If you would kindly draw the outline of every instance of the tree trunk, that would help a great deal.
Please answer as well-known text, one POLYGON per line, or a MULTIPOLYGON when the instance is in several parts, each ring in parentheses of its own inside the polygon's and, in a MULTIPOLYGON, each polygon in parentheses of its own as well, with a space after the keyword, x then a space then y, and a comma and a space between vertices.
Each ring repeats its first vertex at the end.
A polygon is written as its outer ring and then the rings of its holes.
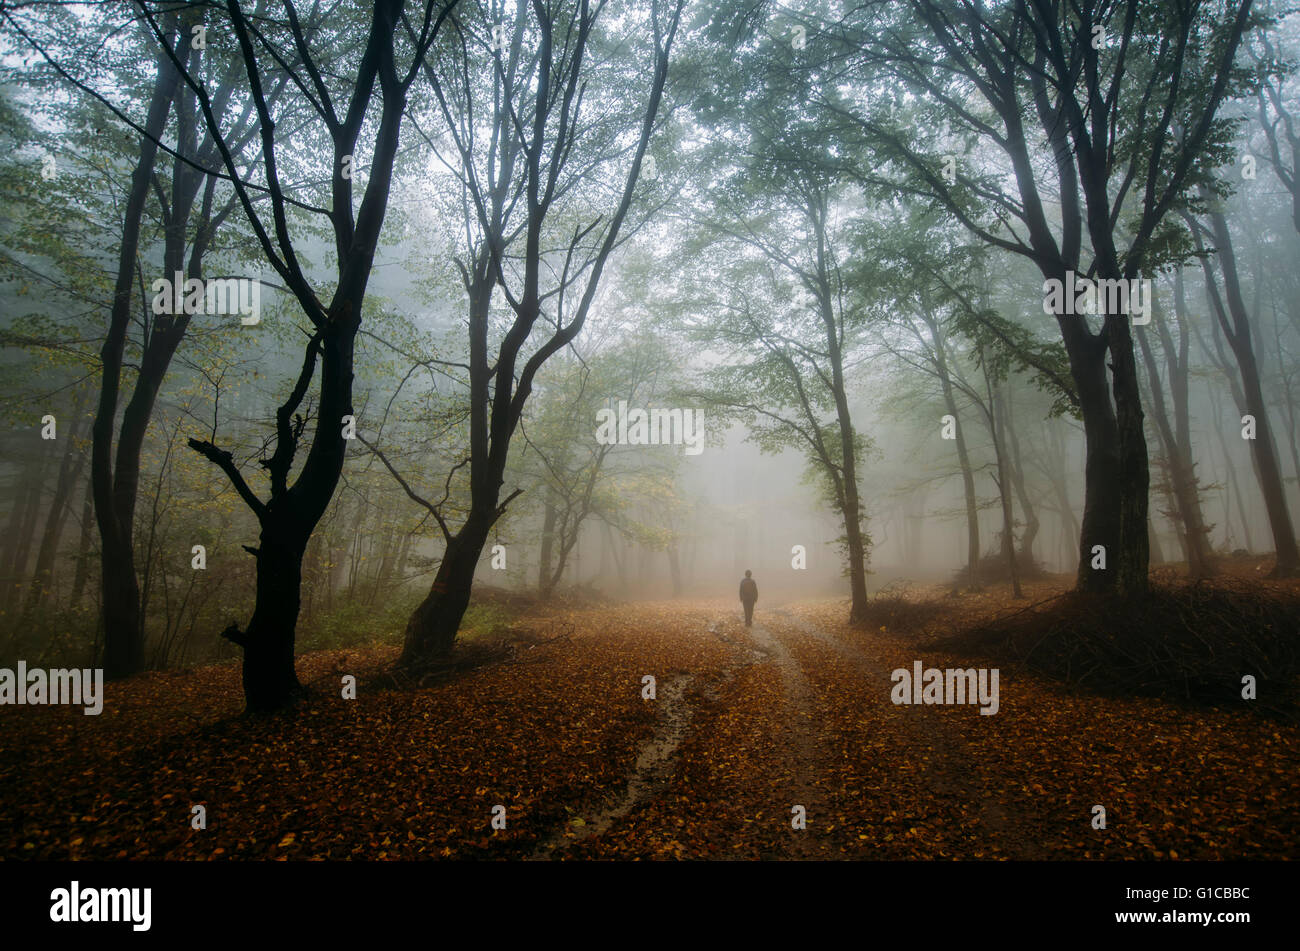
POLYGON ((551 566, 555 527, 558 515, 554 502, 554 490, 548 488, 546 496, 543 523, 541 532, 538 577, 538 586, 543 599, 549 598, 552 593, 552 581, 551 566))
MULTIPOLYGON (((1216 314, 1237 360, 1247 412, 1255 417, 1256 431, 1252 446, 1276 552, 1276 562, 1273 574, 1277 577, 1291 577, 1300 569, 1300 556, 1286 501, 1286 497, 1266 403, 1263 396, 1258 369, 1251 340, 1251 328, 1241 293, 1233 247, 1224 215, 1218 212, 1210 214, 1223 279, 1228 312, 1233 320, 1230 328, 1220 308, 1216 314)), ((1214 294, 1217 303, 1217 288, 1214 294)))
POLYGON ((1279 331, 1275 344, 1275 353, 1278 364, 1278 372, 1281 379, 1287 419, 1284 428, 1287 434, 1289 452, 1293 467, 1293 478, 1300 491, 1300 409, 1297 405, 1297 398, 1291 383, 1291 371, 1287 364, 1284 348, 1279 331))
MULTIPOLYGON (((536 6, 541 39, 536 97, 521 109, 507 92, 483 110, 503 143, 509 142, 524 113, 523 124, 535 126, 536 134, 517 165, 505 158, 506 172, 484 192, 473 174, 468 177, 476 201, 493 205, 492 221, 483 218, 484 233, 467 267, 460 269, 468 296, 468 363, 470 512, 454 536, 439 515, 447 546, 432 590, 409 620, 400 666, 414 669, 450 651, 469 599, 475 570, 489 532, 518 492, 499 498, 511 441, 539 371, 550 357, 576 339, 583 326, 629 207, 659 108, 681 7, 672 17, 666 34, 655 34, 655 64, 646 111, 619 205, 609 218, 598 250, 587 259, 585 286, 567 324, 556 323, 554 333, 526 358, 521 350, 541 317, 543 302, 554 292, 543 292, 542 237, 556 177, 565 163, 569 145, 579 139, 579 126, 560 123, 560 136, 545 148, 542 133, 557 97, 549 88, 554 23, 541 4, 536 6), (515 317, 496 347, 495 360, 490 360, 488 341, 491 300, 498 281, 506 282, 499 259, 513 239, 502 217, 502 206, 517 199, 516 181, 528 195, 524 235, 521 283, 515 294, 505 293, 515 317), (549 167, 543 171, 542 152, 551 147, 549 167), (548 197, 542 202, 538 197, 543 186, 548 197)), ((581 51, 595 16, 583 7, 579 16, 569 20, 570 32, 563 44, 573 54, 569 93, 576 89, 581 67, 581 51), (578 43, 575 53, 567 43, 578 43)), ((516 28, 516 50, 523 33, 524 4, 516 28)), ((479 213, 465 223, 471 233, 477 228, 479 213)), ((560 116, 568 116, 569 100, 566 95, 560 116)), ((515 146, 503 145, 503 156, 515 146)), ((475 98, 467 88, 467 103, 475 98)))
POLYGON ((305 540, 299 532, 277 526, 266 526, 261 533, 257 556, 255 605, 248 627, 241 640, 236 640, 244 650, 242 679, 247 709, 251 712, 270 712, 283 706, 301 687, 294 666, 295 633, 300 604, 301 567, 305 549, 305 540))
MULTIPOLYGON (((1127 313, 1106 313, 1100 336, 1092 337, 1084 316, 1058 316, 1085 424, 1087 452, 1085 506, 1080 550, 1079 589, 1141 595, 1148 591, 1149 543, 1148 509, 1149 466, 1130 318, 1127 313), (1104 550, 1105 568, 1093 568, 1095 548, 1104 550), (1110 373, 1109 386, 1105 374, 1108 353, 1110 373)), ((1094 252, 1093 276, 1100 279, 1127 280, 1139 275, 1121 271, 1110 207, 1109 162, 1103 149, 1081 150, 1082 118, 1072 97, 1066 100, 1075 110, 1072 119, 1079 185, 1085 199, 1083 221, 1094 252)), ((1126 260, 1125 269, 1134 270, 1142 262, 1139 255, 1126 260)), ((1067 155, 1058 155, 1058 164, 1069 159, 1067 155)), ((1069 257, 1077 261, 1077 247, 1069 257)))
MULTIPOLYGON (((141 222, 156 164, 157 146, 181 77, 166 51, 161 51, 141 149, 126 201, 109 330, 101 351, 102 379, 98 406, 92 429, 92 481, 94 488, 95 511, 101 538, 103 617, 105 629, 105 676, 112 680, 138 672, 144 665, 143 628, 139 604, 139 586, 135 575, 133 542, 134 480, 120 479, 113 467, 113 442, 126 338, 135 301, 134 297, 141 222)), ((127 424, 124 417, 122 441, 118 444, 118 466, 128 453, 125 445, 127 424)), ((189 43, 179 42, 177 54, 184 62, 189 57, 189 43)), ((169 29, 168 42, 175 29, 169 29)), ((138 445, 135 464, 138 471, 138 445)))
MULTIPOLYGON (((1225 532, 1229 538, 1231 534, 1230 527, 1232 500, 1236 500, 1238 516, 1242 523, 1244 546, 1247 551, 1253 553, 1254 547, 1250 529, 1249 517, 1240 488, 1241 481, 1233 464, 1230 450, 1225 435, 1225 428, 1222 424, 1223 416, 1217 396, 1211 382, 1207 379, 1206 386, 1215 423, 1211 428, 1215 433, 1225 462, 1225 500, 1224 504, 1225 532)), ((1230 420, 1228 425, 1232 428, 1236 420, 1230 420)))
POLYGON ((956 450, 962 477, 967 523, 967 583, 972 588, 978 588, 978 566, 981 554, 978 506, 974 474, 971 465, 964 430, 961 425, 951 382, 946 370, 946 360, 939 363, 941 383, 947 410, 954 420, 956 450))
POLYGON ((93 508, 93 487, 89 479, 86 482, 81 519, 77 558, 69 604, 76 605, 81 601, 89 573, 92 527, 94 519, 93 508))
MULTIPOLYGON (((1183 540, 1190 575, 1194 580, 1208 577, 1213 573, 1211 552, 1200 506, 1199 493, 1190 456, 1190 447, 1180 441, 1170 424, 1156 362, 1143 328, 1139 328, 1137 335, 1150 382, 1151 402, 1154 419, 1167 462, 1170 485, 1170 495, 1179 524, 1180 536, 1183 540)), ((1171 390, 1177 385, 1171 380, 1171 390)))
POLYGON ((399 589, 403 586, 406 580, 406 575, 410 552, 413 544, 414 537, 411 533, 403 536, 396 568, 395 573, 395 584, 399 589))
POLYGON ((1071 345, 1067 336, 1067 349, 1078 394, 1085 435, 1085 497, 1079 537, 1079 556, 1076 586, 1081 591, 1102 592, 1115 590, 1117 586, 1115 562, 1120 549, 1120 504, 1118 491, 1120 468, 1118 429, 1106 379, 1104 343, 1091 339, 1071 345), (1105 556, 1106 569, 1094 569, 1095 547, 1105 556))
POLYGON ((363 544, 367 539, 362 530, 366 511, 366 506, 363 500, 358 500, 355 519, 350 533, 351 541, 349 548, 349 562, 347 570, 348 577, 347 588, 349 602, 355 602, 357 585, 361 575, 362 549, 363 544))
POLYGON ((987 363, 981 353, 981 365, 985 367, 985 377, 988 396, 987 419, 995 454, 996 471, 995 480, 999 493, 1003 529, 1001 535, 1002 556, 1007 562, 1014 598, 1023 598, 1015 550, 1014 527, 1010 482, 1005 449, 1004 428, 1000 423, 1003 415, 1000 406, 1001 401, 996 394, 988 377, 987 363))
POLYGON ((84 467, 85 455, 75 450, 74 441, 80 430, 81 422, 81 400, 77 399, 73 419, 68 430, 68 441, 57 479, 53 500, 49 509, 24 610, 25 615, 30 615, 40 607, 40 602, 48 592, 52 582, 54 565, 60 540, 69 510, 70 497, 84 467))
POLYGON ((1069 554, 1065 560, 1066 570, 1076 570, 1078 550, 1075 545, 1080 536, 1080 526, 1072 507, 1069 496, 1066 462, 1066 447, 1060 436, 1058 422, 1048 426, 1050 471, 1049 481, 1056 499, 1062 524, 1062 530, 1066 549, 1069 554), (1076 559, 1076 566, 1068 565, 1071 558, 1076 559))
POLYGON ((23 470, 14 493, 14 503, 5 531, 4 593, 0 601, 6 614, 10 614, 19 602, 19 597, 40 507, 40 498, 43 490, 47 463, 54 451, 50 441, 42 440, 23 470))
POLYGON ((997 481, 1001 506, 1003 527, 1001 542, 1002 557, 1007 562, 1014 598, 1019 599, 1024 597, 1021 587, 1014 543, 1014 529, 1010 489, 1007 484, 1008 476, 1002 461, 1002 453, 999 449, 997 463, 998 477, 997 481))
POLYGON ((1153 314, 1157 315, 1157 329, 1166 352, 1170 378, 1170 390, 1174 406, 1174 435, 1177 446, 1182 488, 1186 495, 1186 504, 1198 534, 1195 541, 1196 556, 1201 576, 1209 576, 1215 573, 1214 554, 1200 499, 1200 490, 1192 447, 1190 424, 1191 417, 1189 395, 1189 336, 1182 269, 1175 272, 1175 306, 1177 319, 1178 339, 1176 347, 1168 328, 1168 322, 1160 319, 1156 309, 1158 298, 1153 297, 1153 314))
POLYGON ((417 669, 431 659, 450 654, 462 619, 469 603, 474 573, 493 522, 471 517, 460 531, 449 540, 436 576, 428 594, 408 620, 403 651, 398 663, 401 668, 417 669))
POLYGON ((1118 478, 1117 505, 1119 517, 1119 559, 1114 568, 1118 590, 1125 594, 1142 594, 1148 590, 1148 570, 1150 553, 1149 516, 1149 465, 1135 357, 1128 315, 1111 316, 1108 336, 1118 439, 1118 478))
MULTIPOLYGON (((844 520, 851 595, 850 624, 866 621, 869 607, 866 583, 866 542, 861 524, 862 508, 856 471, 856 445, 843 374, 843 359, 840 330, 835 319, 829 283, 823 273, 819 301, 831 371, 831 389, 835 404, 840 441, 842 476, 842 515, 844 520)), ((819 246, 825 235, 818 227, 819 246)), ((823 217, 818 225, 825 227, 823 217)))
POLYGON ((1011 419, 1012 407, 1009 387, 1003 391, 1005 395, 1002 405, 1005 423, 1004 428, 1009 456, 1008 462, 1013 486, 1025 520, 1025 529, 1021 536, 1018 556, 1020 565, 1028 565, 1032 571, 1035 565, 1034 546, 1040 528, 1040 524, 1035 507, 1028 494, 1020 445, 1015 426, 1011 419))
POLYGON ((391 527, 384 527, 381 538, 379 564, 376 578, 369 598, 368 603, 373 604, 383 592, 391 588, 395 566, 401 545, 391 527))

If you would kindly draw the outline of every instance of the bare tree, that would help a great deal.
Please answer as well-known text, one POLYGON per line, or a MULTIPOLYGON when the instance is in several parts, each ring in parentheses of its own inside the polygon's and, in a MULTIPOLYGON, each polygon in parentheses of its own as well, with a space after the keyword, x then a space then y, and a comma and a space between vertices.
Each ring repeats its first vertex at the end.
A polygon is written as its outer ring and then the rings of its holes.
POLYGON ((685 0, 658 0, 632 22, 648 28, 653 42, 643 107, 624 90, 588 86, 594 75, 616 57, 626 75, 646 75, 601 31, 604 0, 517 0, 512 16, 493 10, 490 17, 454 17, 456 41, 446 53, 446 63, 429 61, 424 71, 451 140, 448 149, 429 141, 455 177, 465 233, 464 258, 457 261, 466 297, 468 333, 469 452, 448 473, 445 503, 454 476, 466 467, 471 504, 458 526, 445 517, 439 505, 421 499, 442 530, 446 547, 430 592, 409 619, 400 665, 416 669, 451 649, 470 597, 475 569, 490 532, 520 489, 500 497, 511 443, 540 368, 582 331, 610 255, 618 245, 659 112, 672 48, 685 0), (595 214, 589 209, 606 197, 600 179, 630 157, 611 211, 595 214), (510 316, 500 340, 492 340, 493 296, 499 290, 510 316), (629 124, 640 130, 632 142, 626 141, 629 124), (588 96, 604 97, 598 113, 588 96))
MULTIPOLYGON (((246 629, 232 623, 222 634, 244 650, 243 685, 249 710, 272 710, 285 704, 300 687, 294 667, 295 630, 300 606, 303 557, 314 528, 330 504, 346 454, 345 417, 352 417, 353 351, 390 192, 408 93, 456 0, 429 0, 415 5, 419 16, 410 18, 404 0, 378 0, 373 5, 354 66, 320 59, 291 2, 284 3, 285 22, 252 21, 236 0, 225 5, 243 58, 261 146, 260 169, 263 180, 256 195, 240 176, 230 141, 205 85, 191 73, 167 41, 167 34, 147 8, 143 10, 164 50, 200 103, 202 114, 261 249, 310 324, 300 372, 276 413, 271 452, 258 461, 269 477, 269 498, 263 500, 249 485, 231 453, 215 444, 215 432, 207 439, 190 438, 190 447, 221 469, 261 525, 258 547, 244 546, 257 560, 255 605, 246 629), (282 153, 289 151, 265 91, 265 77, 274 70, 286 70, 294 89, 309 104, 316 121, 289 142, 330 167, 315 179, 329 181, 329 208, 317 208, 292 196, 281 178, 282 153), (323 216, 333 233, 335 267, 329 281, 312 282, 290 229, 289 208, 323 216), (376 94, 379 100, 378 121, 371 126, 369 173, 359 205, 355 207, 352 169, 376 94), (295 479, 292 470, 309 421, 300 413, 320 363, 314 431, 295 479), (399 37, 405 40, 410 63, 403 75, 396 62, 399 37), (330 147, 323 151, 310 142, 313 135, 326 137, 330 147), (254 203, 269 204, 270 223, 254 203), (290 65, 287 50, 293 50, 301 66, 290 65)), ((350 11, 333 10, 332 17, 343 18, 327 39, 337 42, 348 35, 350 11)))
POLYGON ((1212 208, 1208 214, 1209 226, 1189 213, 1183 216, 1192 230, 1201 261, 1208 295, 1217 324, 1233 353, 1240 377, 1240 405, 1254 421, 1255 433, 1251 446, 1276 551, 1275 577, 1288 577, 1300 570, 1300 556, 1287 504, 1282 474, 1253 344, 1251 322, 1243 296, 1234 247, 1223 211, 1212 208), (1222 294, 1211 261, 1217 261, 1223 284, 1222 294), (1206 254, 1206 237, 1214 241, 1214 256, 1206 254))

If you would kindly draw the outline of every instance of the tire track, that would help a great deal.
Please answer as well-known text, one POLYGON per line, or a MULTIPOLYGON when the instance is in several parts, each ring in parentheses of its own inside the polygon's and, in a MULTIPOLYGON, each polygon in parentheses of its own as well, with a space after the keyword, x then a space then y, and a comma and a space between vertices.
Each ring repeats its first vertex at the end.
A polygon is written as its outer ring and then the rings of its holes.
POLYGON ((892 671, 860 649, 855 648, 787 611, 779 610, 773 612, 792 628, 831 648, 863 675, 870 685, 868 695, 888 708, 885 714, 901 724, 917 746, 931 748, 937 756, 925 759, 922 777, 937 799, 957 799, 976 804, 978 820, 988 839, 997 845, 1000 854, 1010 859, 1031 860, 1048 858, 1048 851, 1024 833, 1030 826, 1009 813, 979 767, 972 767, 965 740, 937 711, 921 710, 919 715, 909 715, 884 700, 890 687, 892 671))
POLYGON ((700 705, 691 695, 694 690, 704 699, 715 701, 722 697, 726 686, 748 665, 766 660, 767 653, 744 646, 726 633, 716 621, 708 627, 708 633, 732 648, 729 663, 708 677, 688 673, 673 678, 658 686, 656 692, 656 720, 653 733, 640 744, 635 762, 622 795, 588 819, 577 816, 581 823, 575 827, 572 819, 547 835, 529 856, 527 860, 545 860, 559 857, 577 843, 605 832, 637 807, 653 801, 665 792, 671 784, 680 765, 678 751, 689 736, 700 705))
POLYGON ((767 626, 756 621, 749 630, 759 650, 763 651, 779 669, 784 689, 784 704, 780 719, 786 724, 789 741, 784 750, 791 773, 790 787, 790 806, 803 805, 806 811, 807 828, 802 830, 790 829, 788 855, 791 859, 811 859, 824 858, 828 855, 813 830, 826 825, 829 805, 827 793, 821 788, 826 775, 819 767, 818 744, 814 727, 815 711, 814 692, 797 661, 787 648, 767 626))
POLYGON ((687 697, 687 691, 697 678, 688 674, 669 680, 656 694, 656 724, 653 734, 641 743, 636 761, 624 792, 616 801, 576 828, 562 827, 551 833, 529 856, 529 860, 542 860, 552 858, 583 839, 603 833, 617 820, 627 815, 635 807, 656 797, 667 787, 671 780, 676 766, 675 754, 686 736, 696 710, 687 697))

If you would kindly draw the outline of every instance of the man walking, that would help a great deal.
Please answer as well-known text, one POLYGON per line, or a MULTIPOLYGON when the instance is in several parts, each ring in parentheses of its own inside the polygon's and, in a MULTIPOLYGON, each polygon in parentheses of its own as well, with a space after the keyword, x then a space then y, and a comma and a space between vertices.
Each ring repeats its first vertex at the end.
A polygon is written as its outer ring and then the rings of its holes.
POLYGON ((758 597, 758 592, 756 583, 752 578, 751 570, 746 570, 744 579, 740 581, 739 594, 744 610, 746 627, 752 626, 753 609, 758 597))

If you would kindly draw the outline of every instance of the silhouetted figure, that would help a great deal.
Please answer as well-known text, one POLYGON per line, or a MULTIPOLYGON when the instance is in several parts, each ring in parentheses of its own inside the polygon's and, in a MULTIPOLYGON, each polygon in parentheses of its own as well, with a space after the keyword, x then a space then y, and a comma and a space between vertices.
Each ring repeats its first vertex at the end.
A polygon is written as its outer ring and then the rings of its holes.
POLYGON ((758 597, 757 583, 751 578, 752 572, 746 569, 744 579, 740 580, 739 595, 744 609, 746 626, 752 626, 753 609, 758 597))

